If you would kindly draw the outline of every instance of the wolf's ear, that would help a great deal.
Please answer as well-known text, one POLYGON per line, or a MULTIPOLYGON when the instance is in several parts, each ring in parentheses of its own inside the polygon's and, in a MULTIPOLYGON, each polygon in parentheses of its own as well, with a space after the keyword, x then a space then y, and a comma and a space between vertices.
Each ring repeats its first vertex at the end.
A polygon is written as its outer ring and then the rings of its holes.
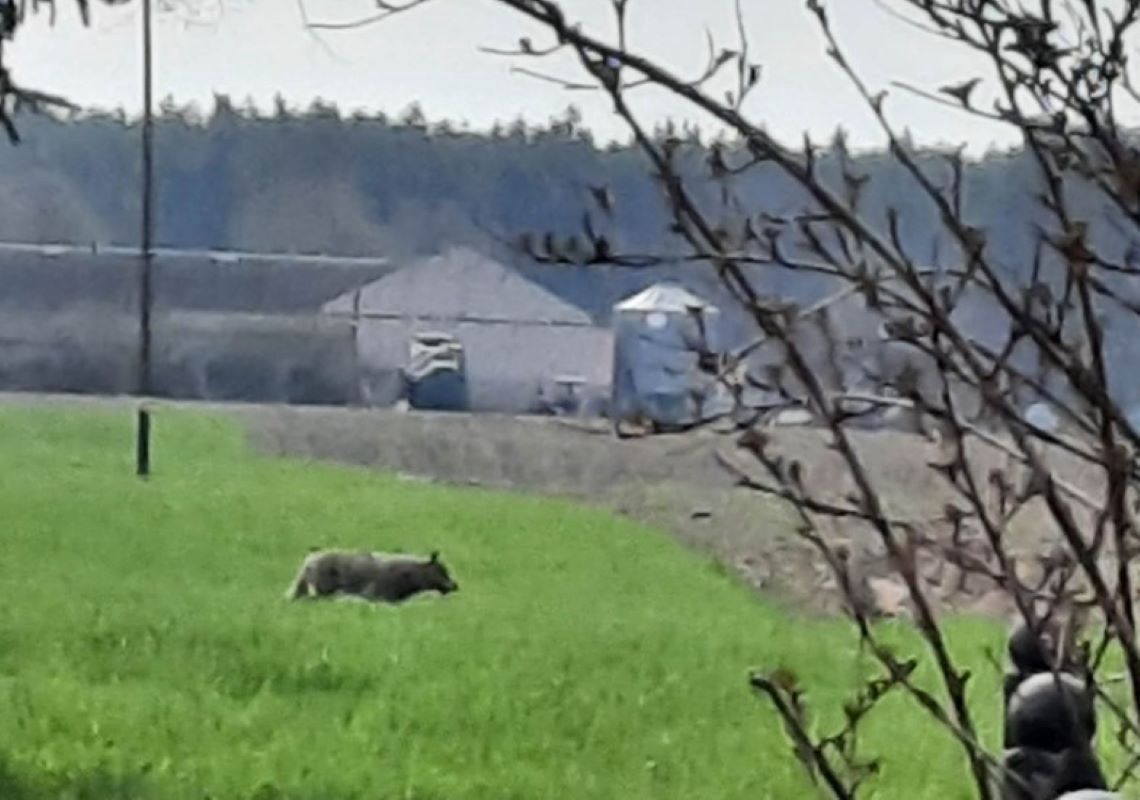
POLYGON ((433 550, 430 555, 430 563, 437 563, 439 560, 439 550, 433 550))

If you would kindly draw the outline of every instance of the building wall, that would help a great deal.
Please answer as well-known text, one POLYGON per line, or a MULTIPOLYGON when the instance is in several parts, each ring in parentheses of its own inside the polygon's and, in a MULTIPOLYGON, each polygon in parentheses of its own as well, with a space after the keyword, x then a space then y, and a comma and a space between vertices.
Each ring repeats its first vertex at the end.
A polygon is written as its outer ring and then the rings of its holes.
POLYGON ((307 315, 277 315, 181 312, 161 316, 155 330, 156 382, 164 392, 177 396, 313 404, 344 404, 358 401, 357 365, 351 325, 345 321, 307 315))
POLYGON ((441 331, 455 335, 464 346, 471 410, 518 413, 537 410, 540 388, 550 391, 555 376, 576 373, 587 380, 586 391, 608 391, 612 373, 613 337, 609 330, 590 326, 561 326, 519 323, 500 324, 364 318, 360 323, 357 342, 364 400, 374 405, 392 405, 399 397, 399 370, 407 362, 409 339, 414 332, 441 331))
MULTIPOLYGON (((337 404, 356 402, 358 385, 353 332, 348 322, 309 316, 181 312, 156 314, 153 320, 153 371, 155 393, 168 397, 296 403, 337 404)), ((55 313, 0 313, 0 388, 7 390, 52 391, 119 394, 133 392, 136 386, 139 333, 137 315, 112 313, 104 307, 86 307, 55 313)))

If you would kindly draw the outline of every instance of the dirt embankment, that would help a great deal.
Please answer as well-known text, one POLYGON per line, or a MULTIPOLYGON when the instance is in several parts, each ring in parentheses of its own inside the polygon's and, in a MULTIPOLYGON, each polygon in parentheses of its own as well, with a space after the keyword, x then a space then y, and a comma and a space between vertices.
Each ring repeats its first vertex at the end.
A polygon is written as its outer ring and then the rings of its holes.
MULTIPOLYGON (((834 610, 838 603, 833 579, 816 554, 794 534, 796 517, 783 501, 735 485, 735 475, 721 463, 726 459, 739 469, 763 478, 756 460, 734 446, 735 437, 708 430, 685 435, 616 440, 605 425, 585 425, 548 418, 282 408, 248 415, 250 435, 257 447, 273 454, 347 462, 450 483, 479 485, 567 496, 607 507, 664 530, 724 563, 756 588, 803 609, 834 610)), ((950 536, 951 526, 944 518, 947 502, 965 506, 930 463, 940 458, 938 447, 921 437, 895 432, 852 432, 851 437, 861 462, 893 516, 912 522, 919 533, 944 541, 950 536)), ((847 468, 822 431, 806 428, 770 429, 773 450, 801 462, 807 484, 835 503, 855 490, 847 468)), ((989 582, 975 578, 963 582, 957 567, 930 553, 922 563, 933 593, 946 607, 992 614, 1010 610, 989 582)), ((856 521, 828 522, 829 534, 848 543, 855 555, 854 566, 883 604, 892 602, 900 587, 884 579, 891 573, 879 535, 866 524, 856 521)), ((1031 575, 1037 567, 1034 557, 1058 538, 1042 506, 1030 504, 1009 529, 1009 541, 1031 575)), ((1097 469, 1054 455, 1055 471, 1095 498, 1097 469)), ((1008 467, 1008 458, 995 448, 980 444, 972 448, 978 483, 985 486, 991 470, 1008 467)))
MULTIPOLYGON (((616 440, 605 424, 589 425, 550 418, 243 404, 169 403, 223 413, 242 421, 255 448, 271 455, 339 462, 397 472, 413 478, 565 496, 605 507, 664 530, 718 560, 765 593, 806 609, 831 610, 837 606, 833 580, 818 558, 794 533, 795 516, 784 502, 735 485, 733 474, 720 463, 717 455, 760 477, 757 462, 734 446, 734 437, 707 430, 686 435, 616 440)), ((939 455, 933 444, 913 435, 890 432, 852 432, 857 452, 893 515, 911 521, 925 534, 945 538, 950 527, 940 519, 953 496, 944 479, 927 465, 939 455)), ((802 463, 806 483, 837 502, 854 489, 845 465, 820 431, 804 428, 770 430, 774 450, 802 463)), ((986 584, 961 587, 954 568, 931 562, 927 567, 934 593, 948 606, 987 612, 1005 613, 986 584)), ((851 544, 857 569, 881 587, 879 580, 889 572, 879 537, 868 525, 856 521, 831 524, 830 534, 851 544)), ((1042 508, 1028 508, 1009 531, 1018 552, 1038 553, 1057 538, 1042 508)), ((1098 475, 1093 467, 1058 458, 1055 470, 1095 498, 1098 475)), ((7 394, 4 401, 31 404, 117 405, 133 400, 7 394)), ((978 477, 983 484, 990 470, 1007 463, 996 450, 978 445, 978 477)))

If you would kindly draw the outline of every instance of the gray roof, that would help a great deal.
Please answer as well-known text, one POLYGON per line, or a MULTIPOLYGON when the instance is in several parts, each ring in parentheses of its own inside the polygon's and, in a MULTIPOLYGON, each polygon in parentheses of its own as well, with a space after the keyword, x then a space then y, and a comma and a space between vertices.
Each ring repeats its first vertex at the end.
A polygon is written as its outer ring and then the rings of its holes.
POLYGON ((423 319, 550 324, 556 325, 593 326, 592 320, 587 313, 527 279, 516 271, 468 247, 455 247, 439 255, 419 260, 358 290, 348 292, 324 304, 323 311, 337 315, 352 315, 358 291, 361 316, 376 318, 399 318, 412 317, 423 319))
MULTIPOLYGON (((349 258, 264 252, 219 251, 158 248, 154 252, 154 301, 156 309, 195 309, 199 310, 278 313, 315 312, 322 304, 348 290, 391 273, 394 268, 384 257, 349 258)), ((99 304, 137 313, 140 254, 138 248, 117 246, 0 242, 0 310, 58 309, 75 304, 84 305, 99 304)))
POLYGON ((681 285, 673 282, 659 282, 618 303, 615 307, 617 311, 635 311, 639 312, 654 311, 684 313, 692 309, 714 312, 718 310, 713 304, 699 297, 681 285))

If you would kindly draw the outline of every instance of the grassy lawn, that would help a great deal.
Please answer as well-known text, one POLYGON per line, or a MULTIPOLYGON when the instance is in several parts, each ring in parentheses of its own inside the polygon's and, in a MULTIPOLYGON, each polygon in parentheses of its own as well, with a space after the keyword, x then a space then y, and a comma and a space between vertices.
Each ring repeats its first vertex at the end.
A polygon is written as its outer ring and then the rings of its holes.
MULTIPOLYGON (((419 798, 621 798, 788 798, 810 796, 772 711, 745 687, 750 666, 786 664, 798 672, 830 719, 867 665, 843 624, 796 620, 762 604, 712 565, 651 530, 569 503, 411 483, 363 471, 265 459, 247 452, 239 429, 217 419, 164 410, 156 418, 156 476, 145 485, 132 474, 132 417, 125 412, 4 410, 0 423, 0 798, 419 798), (289 604, 282 597, 300 559, 311 545, 440 551, 462 590, 449 598, 423 597, 396 608, 344 602, 289 604)), ((956 747, 908 703, 893 701, 873 718, 862 748, 887 755, 875 798, 970 798, 956 747)), ((952 628, 954 647, 975 666, 974 702, 988 741, 998 734, 998 677, 981 655, 1001 634, 988 626, 963 621, 952 628)))

